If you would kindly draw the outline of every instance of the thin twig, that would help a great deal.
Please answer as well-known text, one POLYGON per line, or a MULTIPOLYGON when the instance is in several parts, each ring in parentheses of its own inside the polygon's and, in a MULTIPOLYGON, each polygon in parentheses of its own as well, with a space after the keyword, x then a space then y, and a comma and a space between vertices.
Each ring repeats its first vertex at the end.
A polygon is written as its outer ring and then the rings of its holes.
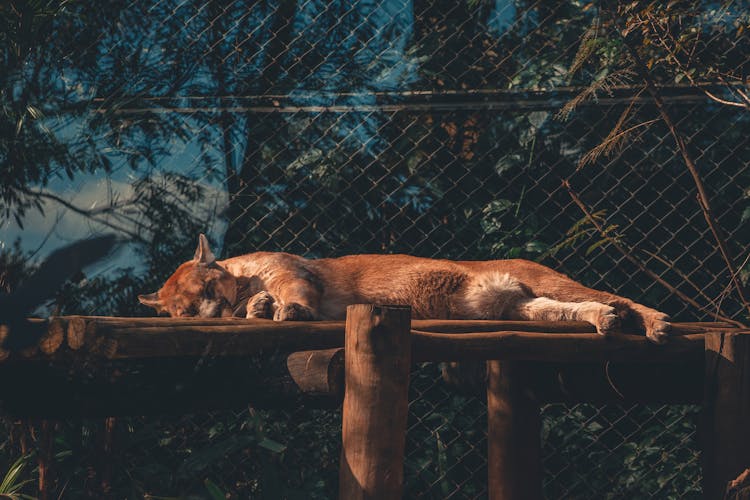
POLYGON ((697 284, 692 281, 692 279, 676 267, 673 263, 654 253, 643 249, 639 250, 643 252, 655 260, 659 262, 679 276, 685 283, 693 287, 699 295, 709 302, 712 306, 716 307, 718 314, 727 315, 720 307, 720 303, 717 305, 717 299, 712 298, 702 291, 702 290, 697 284))
POLYGON ((640 270, 663 286, 669 291, 674 294, 687 303, 700 311, 710 315, 719 320, 731 323, 738 327, 745 328, 745 325, 737 321, 709 310, 687 295, 676 288, 654 272, 649 269, 629 252, 615 239, 610 237, 573 190, 568 180, 564 180, 563 185, 567 190, 572 199, 581 210, 589 221, 606 240, 612 245, 628 260, 636 266, 640 270))
MULTIPOLYGON (((97 209, 92 211, 81 208, 58 196, 44 191, 36 191, 28 189, 21 190, 27 195, 51 200, 61 205, 67 209, 75 213, 83 216, 93 221, 125 234, 138 241, 145 241, 139 234, 112 223, 108 220, 97 217, 98 213, 104 213, 104 209, 97 209)), ((122 214, 116 214, 124 217, 122 214)))
MULTIPOLYGON (((684 65, 680 61, 677 55, 667 41, 666 37, 670 37, 673 44, 680 46, 669 33, 665 28, 663 36, 659 31, 659 28, 650 15, 648 21, 652 28, 652 32, 656 35, 660 45, 665 49, 674 62, 678 69, 694 88, 701 90, 709 99, 721 104, 750 110, 750 101, 742 91, 733 87, 719 74, 718 78, 727 88, 732 94, 739 95, 742 102, 732 101, 718 97, 704 87, 698 84, 684 65)), ((692 58, 692 51, 688 58, 692 58)), ((696 50, 694 45, 693 50, 696 50)))
POLYGON ((717 244, 721 255, 730 274, 731 281, 745 309, 750 312, 750 303, 747 299, 742 285, 737 278, 736 272, 723 237, 716 223, 704 185, 697 168, 687 148, 686 142, 666 108, 655 84, 648 72, 636 49, 621 32, 622 39, 633 59, 637 71, 643 79, 660 115, 667 126, 677 145, 685 164, 689 171, 696 186, 698 203, 717 244))

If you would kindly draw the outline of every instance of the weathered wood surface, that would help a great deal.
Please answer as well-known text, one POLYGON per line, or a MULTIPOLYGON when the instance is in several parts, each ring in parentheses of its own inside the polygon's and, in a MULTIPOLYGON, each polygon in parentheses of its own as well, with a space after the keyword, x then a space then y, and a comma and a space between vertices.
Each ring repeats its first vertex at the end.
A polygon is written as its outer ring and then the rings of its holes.
MULTIPOLYGON (((23 351, 20 355, 30 359, 68 359, 72 350, 113 359, 141 359, 155 357, 236 356, 253 355, 270 349, 288 352, 342 347, 344 340, 344 323, 331 321, 309 322, 275 322, 268 320, 177 318, 62 317, 52 319, 39 344, 23 351), (67 341, 61 350, 63 336, 67 341)), ((436 361, 486 359, 505 359, 578 362, 597 360, 632 360, 661 362, 702 354, 702 332, 727 329, 723 323, 675 323, 672 336, 665 346, 652 345, 643 335, 619 335, 604 337, 595 334, 591 325, 580 322, 553 322, 433 320, 414 320, 412 324, 414 361, 436 361)), ((0 361, 12 357, 0 351, 0 361)))
POLYGON ((706 333, 705 346, 706 358, 705 362, 706 394, 704 405, 703 454, 703 466, 704 498, 722 498, 728 484, 750 465, 750 333, 746 331, 706 333))
POLYGON ((345 361, 343 348, 335 348, 333 349, 295 352, 289 355, 286 362, 289 373, 296 386, 304 393, 310 395, 326 395, 340 402, 343 398, 344 392, 344 371, 345 361))
POLYGON ((726 489, 724 500, 750 500, 750 468, 743 471, 737 478, 729 482, 726 489))
POLYGON ((541 418, 539 404, 531 397, 528 384, 530 373, 529 366, 521 362, 488 360, 487 412, 488 426, 488 496, 490 500, 542 500, 541 438, 541 418))
POLYGON ((83 318, 77 317, 71 317, 68 322, 66 341, 69 348, 73 350, 77 350, 84 346, 85 340, 86 322, 83 318))
POLYGON ((688 334, 671 337, 665 345, 655 345, 643 335, 613 335, 605 337, 594 333, 576 333, 562 334, 513 331, 469 333, 459 335, 425 332, 414 332, 412 349, 415 361, 500 359, 507 360, 542 361, 573 363, 597 361, 644 361, 660 362, 695 358, 702 355, 704 338, 703 334, 688 334))
POLYGON ((374 499, 402 499, 404 454, 408 406, 408 386, 411 361, 409 328, 410 324, 410 307, 378 306, 359 304, 347 307, 345 376, 346 390, 343 406, 342 435, 342 450, 340 466, 339 498, 343 500, 374 499))
MULTIPOLYGON (((14 413, 57 416, 69 414, 118 415, 168 413, 215 407, 240 407, 249 403, 261 407, 283 407, 296 404, 302 396, 309 405, 334 406, 342 400, 344 323, 340 322, 277 323, 269 320, 69 317, 34 321, 34 327, 43 326, 55 334, 42 334, 46 342, 23 352, 0 353, 0 381, 6 388, 0 396, 6 409, 14 413), (258 368, 256 360, 268 360, 266 368, 258 368), (59 328, 65 332, 64 342, 60 342, 59 328)), ((725 324, 676 323, 674 337, 664 346, 653 345, 640 335, 601 337, 587 323, 549 323, 545 322, 422 320, 412 323, 412 361, 496 359, 533 361, 534 374, 529 383, 538 401, 643 402, 700 402, 703 398, 704 337, 696 331, 730 331, 725 324), (458 331, 499 328, 525 329, 530 331, 483 332, 455 335, 427 332, 423 330, 458 331)))

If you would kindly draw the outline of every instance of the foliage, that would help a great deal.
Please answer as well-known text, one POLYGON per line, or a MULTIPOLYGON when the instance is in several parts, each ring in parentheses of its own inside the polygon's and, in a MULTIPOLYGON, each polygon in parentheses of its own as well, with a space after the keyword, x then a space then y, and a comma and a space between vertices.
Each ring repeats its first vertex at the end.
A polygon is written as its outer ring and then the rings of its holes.
MULTIPOLYGON (((31 211, 65 206, 99 225, 114 227, 132 238, 130 265, 66 285, 57 298, 62 313, 146 315, 135 295, 155 289, 180 261, 190 258, 198 231, 210 231, 224 256, 252 250, 284 250, 318 257, 365 252, 401 252, 460 259, 521 257, 543 261, 584 281, 666 309, 688 319, 709 317, 677 300, 623 261, 611 243, 621 243, 694 296, 719 297, 716 283, 723 270, 692 209, 693 188, 653 107, 643 105, 642 85, 625 41, 632 43, 657 83, 705 89, 704 84, 720 82, 716 97, 739 104, 746 67, 748 9, 702 2, 628 2, 612 13, 591 2, 504 2, 485 1, 343 2, 204 2, 88 2, 16 0, 0 5, 0 89, 0 204, 3 219, 28 220, 31 211), (108 192, 95 208, 67 204, 60 182, 69 179, 115 179, 128 187, 123 193, 108 192), (593 214, 583 218, 560 185, 567 180, 593 214), (590 105, 604 98, 623 98, 625 105, 590 105), (542 89, 550 101, 534 100, 542 89), (585 87, 573 96, 566 87, 585 87)), ((329 498, 335 493, 340 435, 338 413, 301 408, 288 411, 244 411, 118 421, 116 497, 329 498)), ((577 407, 547 407, 544 436, 549 456, 570 466, 544 486, 549 497, 562 496, 568 483, 570 496, 694 495, 698 473, 693 454, 691 408, 638 409, 577 407), (619 441, 606 432, 617 414, 645 424, 619 441)), ((406 488, 439 498, 454 492, 481 495, 484 482, 482 402, 450 392, 439 382, 435 365, 414 372, 406 488)), ((747 246, 747 118, 715 100, 710 104, 673 106, 693 147, 708 166, 705 182, 737 249, 747 246)), ((90 494, 99 422, 66 422, 57 432, 58 463, 70 496, 90 494)), ((0 252, 0 287, 12 287, 28 269, 27 256, 17 247, 0 252)), ((2 463, 12 463, 19 451, 9 443, 1 449, 2 463)), ((721 305, 736 315, 737 306, 729 299, 721 305)), ((739 277, 748 281, 747 261, 739 277)))
POLYGON ((28 456, 21 456, 13 463, 9 467, 5 475, 0 482, 0 496, 9 500, 33 500, 34 497, 21 493, 25 486, 34 481, 31 479, 22 479, 24 470, 30 457, 28 456))

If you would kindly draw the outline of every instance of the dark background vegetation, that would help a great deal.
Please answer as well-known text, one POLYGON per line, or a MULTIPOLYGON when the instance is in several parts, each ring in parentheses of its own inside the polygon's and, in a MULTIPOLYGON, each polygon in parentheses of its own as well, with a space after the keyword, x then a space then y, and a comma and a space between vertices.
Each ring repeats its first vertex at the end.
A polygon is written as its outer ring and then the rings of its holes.
MULTIPOLYGON (((12 0, 0 4, 0 211, 1 221, 0 286, 12 291, 45 252, 68 240, 110 230, 129 241, 116 261, 88 272, 84 280, 68 284, 42 313, 148 316, 135 295, 156 289, 180 261, 190 258, 199 232, 208 233, 218 254, 226 256, 257 250, 281 250, 317 257, 369 252, 399 252, 454 259, 525 258, 541 261, 591 286, 610 290, 663 310, 679 320, 747 319, 750 195, 747 2, 547 2, 499 0, 421 1, 114 1, 12 0)), ((177 417, 119 419, 114 431, 117 449, 111 496, 115 498, 331 498, 336 490, 340 414, 302 407, 291 411, 244 410, 177 417)), ((549 498, 686 498, 701 493, 693 407, 547 406, 544 413, 545 491, 549 498)), ((410 498, 482 498, 486 474, 484 403, 443 386, 437 366, 425 365, 413 373, 406 489, 410 498)), ((58 422, 54 435, 58 488, 69 498, 98 495, 97 443, 105 432, 101 420, 58 422)), ((34 448, 38 423, 8 419, 0 450, 1 473, 34 448)), ((36 477, 32 457, 11 481, 32 493, 21 481, 36 477)))

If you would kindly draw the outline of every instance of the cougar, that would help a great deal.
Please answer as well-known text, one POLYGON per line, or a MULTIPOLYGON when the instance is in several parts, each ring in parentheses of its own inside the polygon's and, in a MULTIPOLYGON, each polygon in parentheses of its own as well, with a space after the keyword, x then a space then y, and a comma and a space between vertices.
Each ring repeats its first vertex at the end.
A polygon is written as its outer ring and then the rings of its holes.
POLYGON ((141 303, 174 317, 196 316, 201 317, 243 316, 249 318, 267 318, 279 321, 334 320, 344 319, 347 305, 358 303, 411 305, 413 319, 493 319, 558 321, 575 320, 588 322, 604 335, 617 331, 622 321, 629 321, 655 343, 664 343, 670 331, 669 317, 664 313, 611 293, 591 289, 541 264, 520 259, 477 261, 456 261, 400 255, 354 255, 335 258, 308 259, 282 252, 256 252, 219 261, 209 247, 206 237, 201 234, 194 258, 180 265, 157 292, 137 297, 141 303))

